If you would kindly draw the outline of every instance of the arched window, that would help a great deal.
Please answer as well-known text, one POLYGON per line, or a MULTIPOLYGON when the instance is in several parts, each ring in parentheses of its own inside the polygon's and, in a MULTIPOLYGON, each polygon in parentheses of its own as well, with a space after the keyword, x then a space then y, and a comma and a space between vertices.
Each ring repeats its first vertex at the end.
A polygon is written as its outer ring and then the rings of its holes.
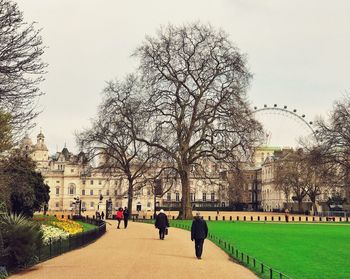
POLYGON ((71 195, 75 195, 76 189, 75 185, 74 184, 70 184, 68 188, 68 194, 71 195))

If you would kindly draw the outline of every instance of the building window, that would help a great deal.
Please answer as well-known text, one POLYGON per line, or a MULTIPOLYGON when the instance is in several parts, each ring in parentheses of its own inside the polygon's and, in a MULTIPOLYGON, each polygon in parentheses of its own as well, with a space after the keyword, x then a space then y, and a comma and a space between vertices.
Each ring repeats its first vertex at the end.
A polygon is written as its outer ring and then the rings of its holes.
POLYGON ((90 202, 90 208, 94 208, 94 202, 90 202))
POLYGON ((205 201, 206 201, 206 193, 203 193, 202 196, 202 200, 205 201))
POLYGON ((86 202, 82 202, 82 208, 86 209, 86 202))
POLYGON ((190 193, 190 200, 194 202, 195 200, 195 193, 190 193))
POLYGON ((148 208, 152 207, 151 206, 151 202, 148 202, 147 205, 148 208))
POLYGON ((69 191, 69 195, 74 195, 75 193, 75 186, 74 185, 70 185, 68 191, 69 189, 68 193, 69 191))
POLYGON ((56 202, 55 205, 56 208, 60 207, 59 206, 59 202, 56 202))
POLYGON ((93 189, 90 190, 90 195, 93 195, 93 189))
POLYGON ((211 201, 214 202, 215 200, 215 193, 213 193, 215 192, 211 193, 211 201))
POLYGON ((106 190, 106 195, 109 196, 109 190, 106 190))
POLYGON ((84 178, 82 181, 83 186, 84 185, 86 184, 86 180, 84 178))
POLYGON ((60 188, 56 187, 56 195, 59 195, 59 189, 60 188))
POLYGON ((151 193, 150 189, 147 189, 147 195, 150 196, 151 194, 151 193))
POLYGON ((180 194, 178 193, 176 193, 176 200, 177 202, 180 201, 180 194))
POLYGON ((94 183, 94 181, 92 180, 90 180, 90 184, 93 185, 94 183))
POLYGON ((85 193, 85 189, 82 189, 82 194, 84 197, 85 193))
POLYGON ((74 173, 74 169, 71 169, 71 173, 74 173))
POLYGON ((99 180, 99 183, 97 184, 102 185, 102 180, 99 180))
POLYGON ((167 201, 171 201, 171 193, 167 193, 167 201))

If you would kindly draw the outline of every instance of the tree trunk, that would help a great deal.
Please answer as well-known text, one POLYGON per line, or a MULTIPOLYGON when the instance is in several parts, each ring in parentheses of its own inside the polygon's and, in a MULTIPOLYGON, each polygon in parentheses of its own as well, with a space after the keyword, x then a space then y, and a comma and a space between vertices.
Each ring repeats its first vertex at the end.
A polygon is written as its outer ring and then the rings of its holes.
POLYGON ((190 193, 189 172, 189 166, 186 166, 184 169, 179 172, 181 181, 182 192, 181 205, 181 209, 179 213, 179 219, 191 219, 193 218, 190 197, 190 193))
POLYGON ((298 199, 298 213, 302 213, 302 199, 298 199))
POLYGON ((314 215, 316 215, 317 211, 316 201, 316 197, 310 197, 310 199, 312 203, 313 216, 314 215))
POLYGON ((133 181, 129 180, 128 183, 128 204, 127 208, 128 206, 129 215, 131 218, 132 211, 133 195, 133 181))

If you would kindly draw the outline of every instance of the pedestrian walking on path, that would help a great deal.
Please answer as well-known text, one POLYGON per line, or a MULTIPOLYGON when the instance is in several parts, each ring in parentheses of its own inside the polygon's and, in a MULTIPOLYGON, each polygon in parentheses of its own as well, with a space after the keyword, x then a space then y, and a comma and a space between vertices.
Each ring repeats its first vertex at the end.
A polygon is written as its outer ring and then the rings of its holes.
POLYGON ((201 217, 199 212, 197 212, 195 217, 192 223, 191 230, 191 238, 192 242, 194 239, 195 243, 195 253, 197 258, 200 259, 202 254, 204 241, 208 234, 208 228, 206 223, 201 217))
POLYGON ((129 214, 128 208, 126 207, 125 207, 123 212, 124 224, 124 228, 126 229, 128 224, 129 214))
POLYGON ((116 217, 116 218, 118 222, 117 229, 120 229, 120 225, 121 221, 123 218, 123 209, 124 208, 120 207, 117 212, 116 217))
POLYGON ((156 216, 155 227, 159 229, 159 236, 161 240, 164 240, 165 232, 166 230, 169 226, 169 222, 167 217, 163 209, 161 209, 159 214, 156 216))

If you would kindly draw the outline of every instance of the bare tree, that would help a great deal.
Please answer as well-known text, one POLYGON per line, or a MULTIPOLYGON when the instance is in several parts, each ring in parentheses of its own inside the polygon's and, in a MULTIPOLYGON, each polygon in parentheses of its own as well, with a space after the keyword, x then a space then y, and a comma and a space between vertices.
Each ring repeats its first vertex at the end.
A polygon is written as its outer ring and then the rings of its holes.
POLYGON ((317 122, 320 142, 327 148, 327 153, 328 163, 333 162, 336 166, 337 170, 335 174, 338 176, 339 181, 341 181, 348 198, 350 198, 350 127, 350 94, 347 94, 343 99, 335 102, 333 110, 330 114, 328 121, 321 119, 317 122))
POLYGON ((193 166, 200 163, 202 159, 207 158, 222 162, 230 158, 237 158, 251 149, 261 132, 261 126, 252 116, 246 94, 251 76, 246 66, 245 58, 229 40, 227 34, 210 26, 195 23, 177 27, 170 25, 160 29, 156 37, 148 37, 135 53, 140 60, 140 73, 147 95, 145 110, 148 114, 148 133, 138 139, 150 146, 157 148, 174 161, 174 165, 180 178, 182 188, 181 207, 179 218, 188 219, 192 217, 192 210, 190 202, 190 188, 189 179, 193 166))
POLYGON ((248 195, 248 185, 249 181, 246 176, 244 172, 241 168, 237 167, 233 169, 232 169, 227 173, 228 189, 228 196, 230 204, 233 204, 236 208, 237 210, 237 207, 241 207, 243 204, 247 204, 248 200, 249 200, 248 195))
POLYGON ((331 162, 327 158, 327 153, 324 146, 320 145, 319 146, 315 146, 306 153, 305 159, 303 173, 304 171, 305 183, 308 197, 312 203, 312 207, 314 214, 317 213, 317 207, 316 205, 318 196, 319 196, 327 190, 336 188, 339 184, 337 178, 337 167, 331 162))
POLYGON ((157 169, 157 154, 153 152, 151 147, 142 142, 136 140, 136 136, 142 133, 146 124, 140 108, 142 103, 137 80, 134 76, 129 75, 124 82, 109 82, 104 91, 104 100, 100 106, 98 118, 94 121, 91 128, 84 131, 77 135, 78 142, 80 146, 87 154, 90 160, 97 157, 101 159, 98 168, 108 175, 120 175, 128 180, 128 189, 127 191, 129 212, 132 212, 132 206, 134 193, 144 187, 149 180, 154 179, 159 173, 155 174, 154 169, 157 169))
POLYGON ((19 133, 33 126, 32 120, 36 117, 38 113, 36 109, 36 98, 42 94, 38 86, 43 79, 43 75, 46 64, 42 62, 41 57, 44 52, 40 31, 34 28, 34 23, 29 24, 24 21, 23 14, 18 8, 17 4, 8 0, 0 0, 0 110, 11 115, 11 124, 15 132, 19 133))
POLYGON ((281 158, 276 161, 275 174, 275 186, 277 190, 281 190, 286 196, 292 194, 292 199, 298 203, 298 211, 303 212, 302 203, 307 194, 306 178, 305 174, 304 155, 303 151, 300 149, 296 151, 291 151, 281 158))

